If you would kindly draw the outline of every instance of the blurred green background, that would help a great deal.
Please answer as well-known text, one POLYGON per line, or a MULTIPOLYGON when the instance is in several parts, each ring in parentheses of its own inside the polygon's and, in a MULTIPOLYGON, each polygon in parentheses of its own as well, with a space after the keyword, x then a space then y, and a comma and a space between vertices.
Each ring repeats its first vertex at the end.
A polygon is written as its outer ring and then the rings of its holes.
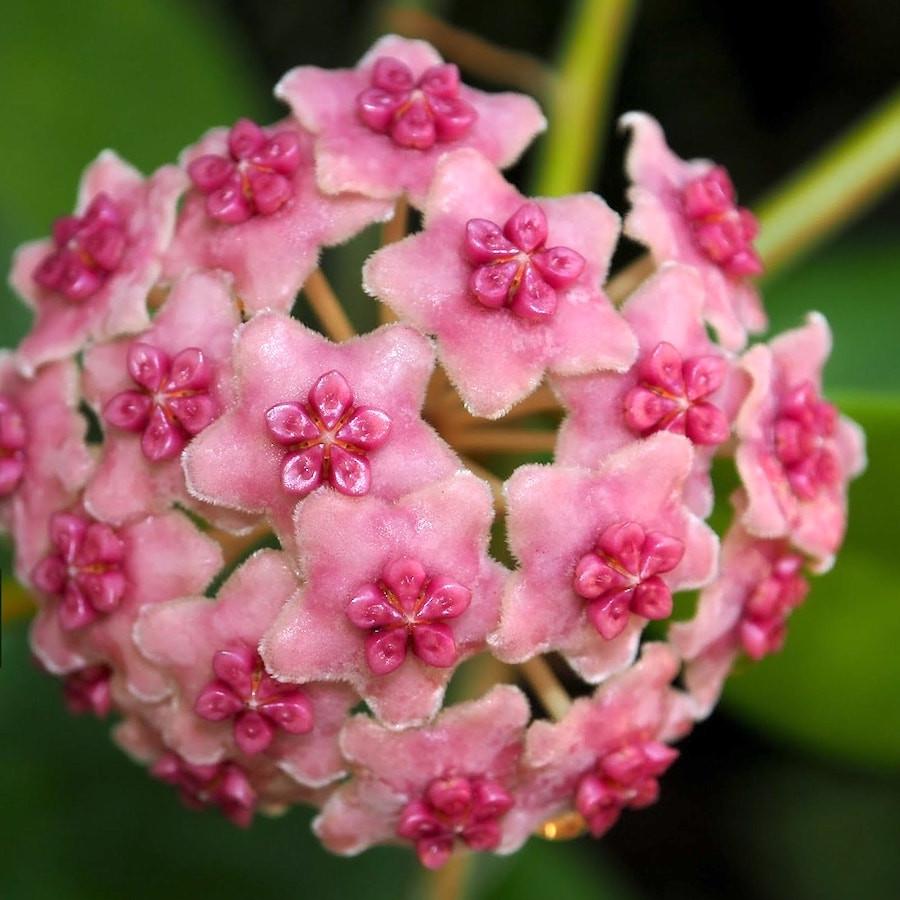
MULTIPOLYGON (((896 550, 900 429, 900 365, 896 348, 900 323, 900 205, 893 194, 842 235, 765 285, 774 329, 796 325, 805 309, 821 309, 833 324, 837 348, 828 372, 829 391, 869 432, 870 469, 851 491, 851 533, 835 571, 817 581, 808 602, 793 618, 786 652, 736 676, 721 708, 682 745, 683 756, 664 781, 662 801, 648 812, 627 814, 605 841, 551 845, 534 841, 513 859, 478 861, 469 895, 478 898, 758 898, 892 898, 900 895, 900 557, 896 550)), ((350 65, 400 6, 426 7, 453 24, 552 63, 567 5, 533 0, 463 0, 409 4, 351 2, 162 0, 33 1, 4 5, 0 14, 0 117, 4 124, 0 187, 0 256, 6 258, 20 241, 46 234, 54 217, 70 210, 80 169, 106 145, 146 170, 169 160, 207 128, 246 115, 266 120, 280 115, 268 88, 293 64, 350 65)), ((348 862, 323 852, 307 832, 308 814, 298 811, 240 833, 213 815, 191 814, 108 743, 105 723, 71 718, 62 710, 57 685, 30 664, 22 623, 4 629, 0 675, 0 898, 6 900, 218 897, 421 897, 424 884, 408 853, 380 849, 348 862)), ((783 3, 724 4, 711 0, 658 0, 639 7, 612 109, 644 108, 661 118, 677 151, 727 163, 745 201, 752 202, 894 87, 899 18, 874 0, 797 0, 786 18, 783 3)), ((327 256, 329 274, 352 304, 359 304, 358 267, 367 239, 327 256)), ((623 211, 622 144, 607 124, 608 155, 594 187, 623 211)), ((25 311, 6 289, 0 301, 0 345, 14 345, 28 325, 25 311)), ((527 185, 536 157, 530 153, 513 175, 527 185)))

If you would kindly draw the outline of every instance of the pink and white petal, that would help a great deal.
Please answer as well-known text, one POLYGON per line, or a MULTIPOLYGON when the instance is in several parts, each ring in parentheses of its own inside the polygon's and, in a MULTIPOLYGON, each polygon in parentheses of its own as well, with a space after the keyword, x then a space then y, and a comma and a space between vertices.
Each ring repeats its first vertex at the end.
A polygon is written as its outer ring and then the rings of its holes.
POLYGON ((754 536, 766 538, 777 538, 787 534, 797 506, 796 500, 786 482, 780 465, 773 455, 756 444, 740 444, 735 453, 735 462, 747 495, 747 505, 741 518, 742 525, 754 536))
POLYGON ((815 311, 807 315, 805 325, 781 334, 770 343, 773 362, 781 379, 786 387, 790 388, 809 380, 817 388, 821 388, 822 370, 831 352, 832 342, 831 332, 825 317, 815 311))
POLYGON ((453 668, 436 668, 422 662, 408 649, 404 661, 399 668, 387 675, 380 676, 369 673, 369 677, 359 688, 361 694, 377 719, 390 729, 405 729, 421 725, 434 717, 440 708, 446 687, 453 672, 453 668))
POLYGON ((325 803, 320 814, 314 820, 311 828, 329 851, 345 856, 355 856, 372 845, 388 842, 395 838, 396 820, 407 800, 406 796, 379 779, 355 778, 335 791, 325 803))
POLYGON ((597 684, 631 665, 636 657, 645 620, 635 615, 631 615, 623 631, 613 639, 607 640, 600 636, 590 623, 582 622, 558 647, 568 663, 579 676, 590 684, 597 684))
POLYGON ((446 708, 430 725, 398 732, 390 731, 364 716, 355 716, 346 725, 341 736, 341 748, 347 760, 401 792, 423 785, 450 769, 500 779, 515 770, 523 730, 530 716, 528 702, 520 690, 512 685, 497 685, 480 698, 446 708), (409 773, 415 773, 413 785, 409 783, 409 773))
POLYGON ((730 634, 726 634, 695 658, 686 664, 684 678, 685 684, 692 702, 692 710, 694 718, 699 721, 705 719, 713 710, 721 694, 724 683, 738 654, 736 643, 730 634))
POLYGON ((405 64, 412 72, 414 76, 419 76, 426 70, 443 62, 440 55, 432 45, 423 40, 405 38, 395 34, 389 34, 381 36, 364 55, 356 67, 357 71, 366 71, 365 80, 368 85, 368 74, 379 58, 386 56, 396 59, 405 64))
POLYGON ((70 635, 61 628, 55 605, 43 608, 39 611, 30 628, 29 638, 31 650, 44 668, 53 675, 61 675, 70 673, 86 666, 91 660, 70 640, 70 635))

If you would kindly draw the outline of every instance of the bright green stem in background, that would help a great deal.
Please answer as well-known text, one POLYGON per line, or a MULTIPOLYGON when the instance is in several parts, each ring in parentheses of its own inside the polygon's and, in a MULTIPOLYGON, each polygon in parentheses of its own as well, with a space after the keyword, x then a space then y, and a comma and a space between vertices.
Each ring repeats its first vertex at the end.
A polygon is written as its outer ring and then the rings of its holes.
POLYGON ((609 110, 620 62, 628 43, 627 38, 637 4, 634 0, 578 0, 572 6, 559 59, 559 76, 551 96, 548 127, 534 184, 536 195, 553 196, 589 189, 601 155, 608 122, 609 110))
POLYGON ((783 268, 862 213, 900 179, 900 89, 897 89, 886 101, 787 181, 776 187, 755 209, 760 220, 761 230, 756 246, 765 262, 767 275, 783 268))

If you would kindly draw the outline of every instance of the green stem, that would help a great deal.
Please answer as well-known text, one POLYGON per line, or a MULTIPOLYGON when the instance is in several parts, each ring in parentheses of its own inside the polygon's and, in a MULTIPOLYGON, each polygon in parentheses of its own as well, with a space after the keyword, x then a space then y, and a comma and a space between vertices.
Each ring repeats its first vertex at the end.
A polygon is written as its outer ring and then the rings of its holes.
POLYGON ((535 193, 546 196, 559 195, 587 189, 590 185, 595 167, 599 161, 607 128, 609 109, 617 74, 636 6, 636 0, 577 0, 573 7, 560 55, 559 77, 553 90, 549 113, 550 125, 546 134, 535 180, 535 193))
POLYGON ((900 88, 862 121, 794 175, 773 190, 756 208, 761 227, 757 247, 766 264, 768 274, 773 273, 811 249, 833 232, 857 217, 900 178, 900 88))

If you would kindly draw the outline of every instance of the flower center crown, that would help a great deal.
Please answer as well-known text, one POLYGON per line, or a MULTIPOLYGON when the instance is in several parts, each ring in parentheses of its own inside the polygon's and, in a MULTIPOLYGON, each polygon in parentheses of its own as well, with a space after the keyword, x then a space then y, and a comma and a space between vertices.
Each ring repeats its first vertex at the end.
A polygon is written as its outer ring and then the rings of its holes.
POLYGON ((346 607, 347 618, 358 628, 369 632, 365 645, 366 660, 371 671, 377 675, 384 675, 397 669, 405 660, 408 645, 417 657, 428 665, 443 668, 453 666, 459 656, 452 629, 448 622, 461 616, 471 603, 471 592, 465 587, 444 576, 429 576, 419 562, 405 557, 385 566, 380 580, 365 585, 357 591, 346 607))
POLYGON ((469 282, 469 291, 478 303, 490 309, 508 308, 519 317, 536 322, 547 320, 554 314, 558 303, 557 290, 571 285, 582 273, 586 261, 579 253, 567 247, 545 247, 548 236, 548 226, 545 212, 535 203, 529 202, 522 205, 507 221, 502 229, 490 220, 477 218, 469 220, 466 225, 464 248, 467 258, 474 267, 469 282))
POLYGON ((682 188, 681 200, 696 246, 706 257, 734 278, 760 275, 764 265, 752 244, 758 233, 758 224, 753 214, 746 208, 737 206, 734 188, 725 167, 716 166, 703 175, 691 181, 682 188))
POLYGON ((272 441, 289 449, 282 462, 282 483, 285 490, 302 498, 325 482, 348 496, 362 496, 370 490, 371 476, 368 454, 380 448, 387 441, 391 426, 391 417, 379 409, 354 405, 353 392, 343 375, 335 369, 321 376, 309 391, 307 403, 287 402, 274 405, 265 414, 266 425, 272 441))
POLYGON ((624 415, 627 426, 642 438, 661 430, 687 435, 697 445, 718 445, 727 438, 730 430, 728 420, 722 411, 706 399, 722 385, 727 369, 725 361, 720 357, 712 355, 692 357, 684 361, 674 346, 666 342, 662 342, 639 363, 639 382, 624 397, 624 415))
POLYGON ((42 593, 60 598, 58 613, 61 626, 66 630, 79 629, 118 609, 125 593, 126 583, 123 567, 125 552, 124 541, 109 526, 72 513, 56 513, 50 521, 50 536, 53 552, 38 563, 32 575, 33 582, 42 593))
POLYGON ((451 854, 456 838, 475 851, 492 851, 499 845, 501 837, 501 819, 513 806, 513 798, 499 783, 484 777, 450 776, 432 780, 420 798, 412 801, 403 808, 396 829, 397 836, 414 842, 421 863, 430 868, 440 868, 451 854))
POLYGON ((379 57, 372 70, 371 86, 356 96, 356 109, 360 120, 373 131, 389 135, 394 143, 402 147, 424 150, 431 148, 438 142, 450 142, 462 137, 470 130, 478 115, 473 106, 459 96, 460 90, 459 72, 454 64, 444 64, 430 67, 417 81, 407 65, 391 57, 379 57))
POLYGON ((188 441, 213 421, 219 412, 210 392, 213 376, 212 368, 201 350, 194 347, 183 349, 172 359, 163 351, 147 343, 135 342, 128 349, 127 366, 131 379, 142 389, 123 391, 112 397, 104 406, 103 417, 112 426, 132 432, 142 432, 141 447, 145 457, 154 462, 172 459, 180 453, 188 441))
POLYGON ((33 274, 34 281, 42 287, 60 294, 72 301, 83 301, 93 296, 119 267, 123 259, 127 243, 125 220, 119 207, 103 192, 96 195, 82 216, 69 216, 58 218, 53 224, 53 241, 56 248, 43 259, 33 274))
POLYGON ((242 118, 229 130, 227 155, 207 154, 190 161, 187 171, 194 186, 206 196, 205 209, 210 217, 224 224, 239 224, 255 216, 267 216, 275 213, 294 196, 293 176, 301 163, 299 136, 292 130, 282 130, 269 137, 256 123, 242 118))
POLYGON ((602 637, 609 640, 621 633, 631 612, 653 620, 666 619, 672 612, 672 592, 660 575, 674 569, 681 561, 685 550, 683 541, 660 532, 646 532, 642 526, 634 522, 623 522, 608 527, 601 535, 595 548, 580 558, 575 570, 574 587, 576 593, 588 601, 587 616, 602 637))

